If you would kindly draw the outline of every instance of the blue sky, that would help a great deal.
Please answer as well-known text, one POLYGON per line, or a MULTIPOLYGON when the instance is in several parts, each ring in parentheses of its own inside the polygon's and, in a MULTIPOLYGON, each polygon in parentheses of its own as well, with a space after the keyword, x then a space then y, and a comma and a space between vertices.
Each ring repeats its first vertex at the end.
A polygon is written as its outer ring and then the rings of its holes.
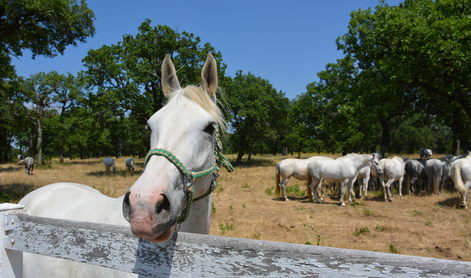
MULTIPOLYGON (((32 61, 30 52, 26 51, 21 59, 11 58, 18 75, 28 77, 39 72, 48 72, 53 70, 63 73, 70 72, 75 75, 83 69, 82 60, 90 49, 96 49, 104 45, 118 44, 124 34, 136 35, 138 27, 146 18, 151 20, 153 26, 166 25, 181 32, 186 31, 200 37, 203 44, 208 42, 223 55, 223 62, 227 64, 226 75, 233 76, 239 69, 245 73, 250 72, 270 81, 277 90, 282 90, 291 100, 306 90, 306 85, 314 81, 318 81, 317 73, 325 69, 326 64, 343 57, 343 53, 337 50, 335 39, 347 32, 351 12, 360 9, 374 8, 379 4, 379 0, 301 0, 279 1, 275 0, 201 1, 184 1, 136 0, 132 1, 116 0, 87 0, 88 6, 94 11, 96 18, 95 24, 96 34, 86 42, 75 47, 68 47, 63 55, 52 58, 37 57, 32 61)), ((388 5, 398 5, 402 0, 385 0, 388 5)))

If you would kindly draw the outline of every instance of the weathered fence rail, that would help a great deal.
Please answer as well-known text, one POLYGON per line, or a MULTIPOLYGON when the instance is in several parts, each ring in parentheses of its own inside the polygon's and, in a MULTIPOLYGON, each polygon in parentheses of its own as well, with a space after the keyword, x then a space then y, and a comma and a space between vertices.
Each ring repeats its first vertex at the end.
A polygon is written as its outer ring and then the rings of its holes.
POLYGON ((224 237, 182 233, 177 234, 168 242, 160 244, 148 242, 133 236, 128 227, 36 217, 18 213, 22 209, 14 205, 0 204, 0 221, 2 230, 5 234, 2 248, 2 256, 0 277, 21 277, 22 251, 60 258, 156 277, 227 277, 231 276, 246 277, 307 277, 433 277, 471 277, 471 262, 465 262, 355 250, 224 237))

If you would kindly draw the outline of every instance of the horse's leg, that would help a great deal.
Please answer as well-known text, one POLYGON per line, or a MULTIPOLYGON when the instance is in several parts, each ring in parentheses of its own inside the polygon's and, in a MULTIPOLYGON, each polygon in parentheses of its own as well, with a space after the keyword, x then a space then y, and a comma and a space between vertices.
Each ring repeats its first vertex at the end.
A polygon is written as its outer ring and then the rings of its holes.
POLYGON ((407 177, 406 182, 407 180, 407 190, 409 195, 412 195, 411 186, 411 182, 412 184, 411 179, 411 175, 408 174, 407 177))
POLYGON ((320 203, 320 201, 318 199, 318 194, 317 189, 320 184, 321 183, 323 179, 322 178, 314 177, 310 177, 312 178, 311 182, 309 186, 311 189, 311 191, 314 195, 313 202, 320 203))
POLYGON ((322 194, 323 192, 322 188, 323 178, 321 178, 317 186, 317 193, 320 199, 320 201, 324 201, 322 194))
POLYGON ((428 192, 431 192, 432 182, 433 184, 433 177, 431 176, 429 177, 428 178, 428 192))
POLYGON ((344 199, 347 185, 345 182, 340 182, 336 183, 338 184, 340 191, 340 198, 341 206, 344 207, 345 207, 344 199))
POLYGON ((386 185, 384 181, 384 177, 382 175, 381 180, 381 182, 380 180, 383 190, 384 198, 384 202, 387 202, 387 194, 386 185))
POLYGON ((285 201, 289 201, 289 199, 287 197, 286 189, 289 179, 290 178, 287 178, 283 177, 282 182, 281 180, 280 187, 282 192, 283 200, 285 201))
POLYGON ((409 191, 409 193, 410 195, 412 190, 412 193, 416 193, 414 192, 417 191, 417 189, 418 185, 414 183, 417 181, 418 177, 416 176, 412 177, 412 178, 411 180, 409 175, 408 178, 411 181, 409 182, 408 180, 409 189, 408 187, 409 191), (414 189, 415 187, 415 191, 414 189))
POLYGON ((364 190, 365 200, 368 200, 367 191, 368 191, 369 175, 368 175, 363 179, 364 181, 364 186, 363 184, 364 190))
POLYGON ((403 199, 402 192, 402 186, 403 180, 403 176, 401 176, 399 180, 399 193, 400 199, 403 199))
POLYGON ((360 199, 363 200, 363 193, 360 193, 364 190, 365 186, 365 178, 361 178, 363 179, 359 179, 358 182, 358 190, 360 194, 360 199))
POLYGON ((388 180, 386 184, 387 190, 387 192, 388 200, 391 201, 393 200, 393 196, 391 192, 391 186, 394 182, 394 178, 392 178, 388 180))

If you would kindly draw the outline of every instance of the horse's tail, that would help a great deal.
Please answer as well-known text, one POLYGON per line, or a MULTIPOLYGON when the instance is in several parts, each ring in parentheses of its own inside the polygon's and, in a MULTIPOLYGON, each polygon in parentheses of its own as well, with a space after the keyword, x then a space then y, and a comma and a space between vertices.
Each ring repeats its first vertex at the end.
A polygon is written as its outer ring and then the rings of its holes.
POLYGON ((466 189, 462 180, 461 171, 461 162, 455 162, 452 166, 452 172, 451 176, 454 183, 455 187, 462 195, 466 193, 467 189, 466 189))
POLYGON ((280 172, 279 165, 280 167, 280 163, 279 161, 276 165, 276 185, 275 194, 279 196, 280 194, 280 187, 279 182, 280 184, 280 172))
POLYGON ((311 200, 312 200, 313 196, 312 198, 312 191, 310 187, 310 185, 312 182, 312 178, 310 174, 309 173, 308 171, 307 180, 307 191, 308 199, 311 200))

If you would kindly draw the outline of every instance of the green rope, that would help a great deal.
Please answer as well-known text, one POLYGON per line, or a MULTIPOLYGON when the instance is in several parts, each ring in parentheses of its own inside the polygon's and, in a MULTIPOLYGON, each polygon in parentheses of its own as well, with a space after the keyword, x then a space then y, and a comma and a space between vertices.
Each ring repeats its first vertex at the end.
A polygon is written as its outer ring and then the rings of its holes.
POLYGON ((188 196, 186 205, 182 211, 182 213, 177 222, 179 224, 183 223, 188 217, 193 202, 203 199, 212 193, 217 186, 218 185, 216 180, 219 175, 219 169, 218 165, 222 163, 228 172, 234 171, 234 169, 229 161, 222 153, 222 146, 219 139, 219 133, 217 130, 216 135, 216 141, 215 156, 216 162, 212 166, 207 169, 201 171, 190 173, 180 160, 177 157, 167 150, 158 148, 150 150, 145 159, 144 166, 144 170, 150 158, 154 155, 160 156, 164 157, 178 168, 190 181, 190 186, 187 187, 188 196), (206 193, 199 197, 193 200, 194 188, 193 183, 196 179, 210 175, 210 174, 214 174, 211 184, 206 193))

